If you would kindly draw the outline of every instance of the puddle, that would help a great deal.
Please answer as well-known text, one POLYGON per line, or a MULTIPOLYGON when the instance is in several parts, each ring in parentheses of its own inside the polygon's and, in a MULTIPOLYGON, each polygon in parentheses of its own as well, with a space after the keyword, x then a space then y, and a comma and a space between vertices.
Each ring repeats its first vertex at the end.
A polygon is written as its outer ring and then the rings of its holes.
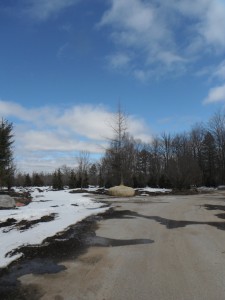
MULTIPOLYGON (((89 247, 97 246, 98 247, 114 247, 144 244, 152 244, 154 241, 150 239, 113 239, 97 236, 95 232, 98 228, 97 221, 107 218, 107 212, 97 216, 91 216, 86 219, 85 220, 70 227, 67 231, 50 238, 45 239, 42 245, 30 246, 22 247, 13 251, 13 254, 22 253, 24 256, 17 261, 12 263, 8 268, 0 269, 0 299, 9 300, 7 299, 20 300, 41 299, 30 296, 23 296, 29 294, 25 289, 29 288, 29 286, 22 286, 18 278, 26 274, 51 274, 60 272, 66 269, 60 262, 76 259, 78 256, 85 253, 89 247)), ((36 294, 41 296, 41 291, 35 286, 36 294)))
MULTIPOLYGON (((207 204, 203 206, 208 210, 218 210, 225 211, 225 206, 223 205, 215 205, 207 204)), ((216 214, 214 215, 221 219, 225 219, 225 213, 218 213, 220 214, 216 214)))
POLYGON ((40 275, 43 274, 54 274, 65 270, 65 266, 58 265, 52 261, 48 260, 38 259, 28 260, 23 262, 18 265, 12 266, 8 272, 6 270, 4 276, 0 280, 0 299, 9 300, 22 300, 39 299, 42 295, 41 291, 40 291, 39 287, 34 285, 22 286, 18 278, 24 275, 31 273, 40 275))
POLYGON ((92 237, 91 237, 86 240, 87 245, 93 246, 106 247, 111 247, 126 246, 133 245, 148 244, 152 243, 155 241, 148 239, 135 239, 125 240, 113 239, 96 236, 92 237))
POLYGON ((220 213, 222 214, 218 214, 214 215, 221 219, 225 219, 225 213, 220 213))
MULTIPOLYGON (((225 222, 203 222, 193 221, 175 220, 164 218, 157 216, 148 216, 140 214, 137 213, 129 210, 113 211, 113 209, 110 209, 105 218, 108 219, 125 219, 142 218, 155 221, 162 225, 166 226, 167 229, 173 229, 185 227, 189 225, 207 225, 215 227, 220 230, 225 230, 225 222)), ((225 218, 225 216, 221 217, 221 213, 216 216, 220 216, 220 218, 225 218)))
POLYGON ((0 299, 3 300, 39 300, 44 296, 45 292, 37 285, 33 284, 29 284, 29 285, 20 286, 19 288, 2 291, 0 295, 1 298, 0 299))
POLYGON ((219 205, 205 204, 204 207, 208 210, 220 210, 225 211, 225 206, 223 205, 219 205))

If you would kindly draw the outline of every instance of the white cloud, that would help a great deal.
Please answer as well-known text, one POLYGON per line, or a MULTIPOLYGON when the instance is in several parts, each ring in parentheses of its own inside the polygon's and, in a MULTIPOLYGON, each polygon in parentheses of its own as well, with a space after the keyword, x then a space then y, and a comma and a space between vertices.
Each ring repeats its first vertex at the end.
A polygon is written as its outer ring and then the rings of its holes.
POLYGON ((155 20, 155 17, 153 9, 149 4, 146 4, 141 1, 131 0, 114 0, 110 2, 112 3, 111 9, 106 12, 103 16, 101 23, 101 25, 112 24, 118 27, 123 26, 127 29, 133 29, 134 31, 142 33, 144 31, 149 30, 155 20))
POLYGON ((54 151, 50 152, 50 150, 46 156, 43 152, 40 153, 28 151, 23 151, 22 155, 18 161, 17 162, 17 171, 20 172, 27 172, 31 173, 32 171, 39 172, 52 172, 56 169, 64 165, 66 165, 70 167, 74 167, 76 164, 76 158, 74 154, 68 153, 68 155, 59 156, 59 154, 57 157, 54 151))
POLYGON ((71 136, 69 137, 64 135, 57 132, 53 132, 45 130, 46 131, 30 130, 25 132, 20 143, 22 142, 25 150, 34 151, 53 151, 68 152, 81 151, 85 149, 93 153, 98 153, 102 152, 102 148, 93 142, 89 142, 81 141, 75 139, 71 136))
POLYGON ((80 0, 25 0, 26 6, 23 10, 25 14, 29 15, 31 17, 40 21, 44 21, 48 19, 49 17, 58 15, 61 12, 65 9, 77 3, 80 0))
MULTIPOLYGON (((182 17, 188 18, 189 23, 186 27, 186 33, 190 33, 187 37, 190 43, 189 47, 194 45, 198 45, 195 50, 203 49, 204 46, 212 47, 214 50, 219 47, 225 48, 225 37, 224 33, 225 27, 225 4, 223 0, 197 0, 191 3, 191 6, 189 0, 172 0, 165 4, 168 9, 172 9, 176 13, 180 13, 182 17)), ((161 4, 164 1, 160 0, 161 4)))
POLYGON ((225 100, 225 84, 217 87, 211 88, 209 92, 207 97, 204 99, 203 103, 206 104, 221 102, 224 102, 225 100))
POLYGON ((116 69, 120 69, 128 66, 131 60, 131 56, 125 53, 114 53, 116 54, 109 55, 107 58, 107 60, 111 68, 116 69))
MULTIPOLYGON (((107 27, 112 31, 110 36, 115 46, 115 54, 111 53, 117 63, 116 53, 125 53, 130 50, 134 55, 126 60, 124 66, 132 70, 133 75, 143 81, 150 77, 153 74, 178 71, 179 73, 184 72, 188 63, 202 59, 205 54, 209 55, 221 54, 225 49, 225 2, 220 0, 196 0, 190 4, 190 0, 172 0, 168 1, 162 0, 149 1, 139 0, 109 0, 110 5, 108 9, 103 15, 99 25, 100 28, 107 27)), ((113 69, 116 64, 110 62, 110 65, 113 69)))
POLYGON ((217 0, 211 1, 207 11, 206 14, 202 19, 202 24, 199 29, 200 33, 201 34, 202 34, 205 39, 207 44, 209 45, 213 45, 214 51, 216 47, 221 47, 224 51, 225 45, 225 5, 224 1, 217 0))
POLYGON ((134 138, 142 140, 144 142, 149 142, 153 139, 152 138, 150 134, 149 130, 147 130, 147 126, 143 120, 139 119, 134 116, 128 116, 127 123, 128 129, 130 133, 134 136, 134 138))
POLYGON ((114 29, 112 36, 113 39, 116 44, 119 44, 124 47, 131 47, 135 49, 141 49, 149 58, 152 54, 156 55, 157 51, 161 48, 161 44, 165 46, 165 44, 170 44, 170 33, 167 29, 162 18, 158 15, 158 11, 151 5, 139 0, 111 0, 111 8, 104 14, 100 23, 100 27, 101 26, 111 25, 114 29))
MULTIPOLYGON (((107 146, 107 138, 113 137, 113 132, 110 126, 113 121, 114 114, 102 106, 84 105, 75 105, 67 109, 63 109, 59 107, 42 107, 29 109, 17 103, 0 100, 0 111, 2 116, 8 119, 13 119, 15 131, 16 151, 18 159, 18 166, 22 164, 24 170, 24 157, 31 155, 33 163, 36 154, 38 157, 38 163, 39 167, 42 162, 45 163, 46 158, 52 152, 50 161, 54 161, 54 153, 60 153, 61 156, 75 155, 75 152, 85 150, 93 154, 101 154, 107 146), (39 156, 41 152, 41 159, 39 156)), ((128 116, 128 131, 136 138, 141 139, 146 142, 150 140, 150 133, 144 121, 134 116, 128 116)))

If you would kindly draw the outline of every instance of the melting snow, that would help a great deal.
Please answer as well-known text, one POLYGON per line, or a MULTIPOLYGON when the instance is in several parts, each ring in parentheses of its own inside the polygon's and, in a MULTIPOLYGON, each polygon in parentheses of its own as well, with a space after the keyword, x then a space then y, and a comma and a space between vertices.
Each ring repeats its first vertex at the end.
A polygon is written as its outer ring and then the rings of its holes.
POLYGON ((148 192, 157 193, 155 192, 162 193, 171 192, 172 190, 173 189, 158 188, 144 187, 146 188, 140 188, 140 189, 138 188, 139 191, 148 192))
POLYGON ((28 221, 36 220, 46 216, 55 215, 55 219, 48 222, 39 222, 26 230, 22 230, 15 224, 0 228, 0 268, 4 267, 21 256, 23 255, 21 253, 11 256, 8 253, 23 246, 41 244, 44 239, 48 237, 53 236, 57 233, 63 231, 72 224, 74 224, 91 215, 101 213, 107 210, 107 208, 101 208, 102 203, 98 203, 92 200, 88 194, 83 194, 69 193, 70 190, 52 191, 45 189, 41 193, 37 188, 30 191, 33 198, 31 203, 29 205, 10 210, 0 210, 0 225, 8 219, 15 219, 16 223, 23 220, 28 221))

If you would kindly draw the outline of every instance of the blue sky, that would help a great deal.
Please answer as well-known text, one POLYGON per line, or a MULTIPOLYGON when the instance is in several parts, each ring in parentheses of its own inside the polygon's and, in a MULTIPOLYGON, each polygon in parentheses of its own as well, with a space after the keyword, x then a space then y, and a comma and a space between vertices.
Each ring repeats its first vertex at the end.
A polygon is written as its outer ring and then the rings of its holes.
POLYGON ((190 0, 38 0, 9 0, 0 2, 0 115, 14 123, 15 137, 15 153, 18 169, 25 171, 36 170, 51 170, 65 163, 70 165, 74 164, 76 151, 87 150, 95 154, 101 153, 105 142, 105 137, 110 135, 108 124, 117 108, 119 100, 129 117, 128 122, 130 132, 136 137, 140 137, 146 142, 150 141, 152 136, 165 131, 173 133, 188 130, 197 122, 205 122, 217 111, 224 108, 225 94, 225 0, 196 0, 190 5, 190 0))

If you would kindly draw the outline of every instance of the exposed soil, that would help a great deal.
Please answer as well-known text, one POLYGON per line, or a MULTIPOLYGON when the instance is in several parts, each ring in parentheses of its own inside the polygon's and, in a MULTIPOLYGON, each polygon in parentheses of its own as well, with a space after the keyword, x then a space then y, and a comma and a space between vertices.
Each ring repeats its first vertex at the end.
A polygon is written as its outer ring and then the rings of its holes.
POLYGON ((17 221, 13 218, 9 218, 4 222, 0 222, 0 228, 5 227, 11 226, 15 224, 17 221))
POLYGON ((22 220, 19 222, 12 218, 8 218, 5 222, 0 223, 0 227, 5 227, 7 228, 3 231, 6 233, 15 228, 16 226, 17 230, 18 230, 22 231, 27 230, 32 227, 39 223, 48 222, 49 222, 55 219, 56 214, 52 213, 54 214, 43 216, 41 218, 33 220, 22 220))

